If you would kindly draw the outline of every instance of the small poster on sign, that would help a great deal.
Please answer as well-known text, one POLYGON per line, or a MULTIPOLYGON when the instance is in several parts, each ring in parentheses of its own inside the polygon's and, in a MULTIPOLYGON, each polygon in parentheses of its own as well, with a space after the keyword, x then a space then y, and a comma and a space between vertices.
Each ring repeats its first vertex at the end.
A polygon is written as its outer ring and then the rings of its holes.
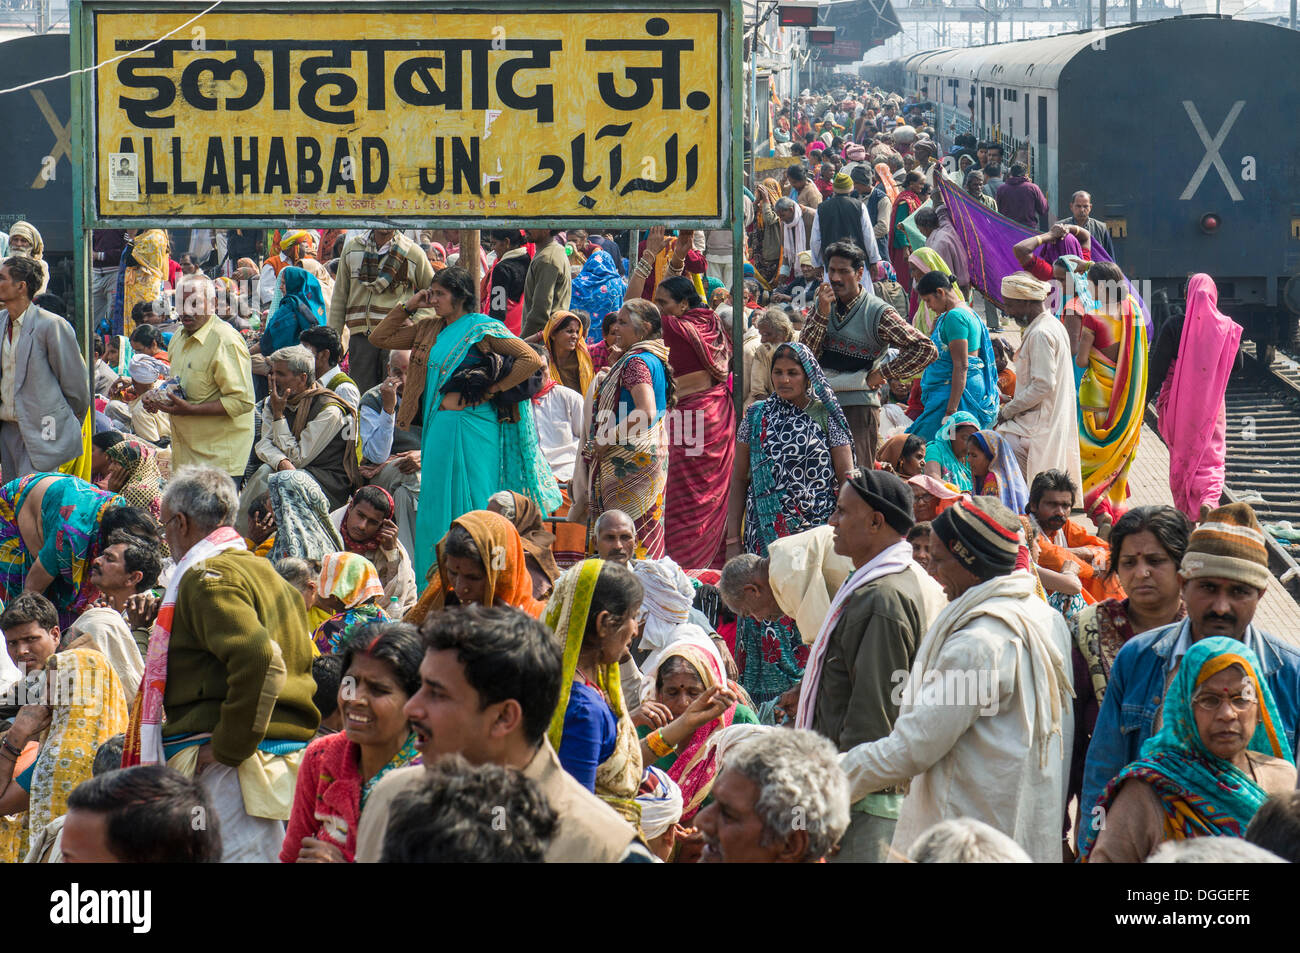
POLYGON ((109 202, 139 202, 140 196, 137 167, 137 156, 133 153, 111 153, 109 157, 109 202))

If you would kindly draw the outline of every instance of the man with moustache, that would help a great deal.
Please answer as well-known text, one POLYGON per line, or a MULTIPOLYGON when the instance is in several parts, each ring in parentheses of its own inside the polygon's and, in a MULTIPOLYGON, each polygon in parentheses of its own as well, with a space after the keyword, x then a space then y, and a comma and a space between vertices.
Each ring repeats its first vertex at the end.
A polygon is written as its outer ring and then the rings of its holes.
POLYGON ((125 611, 127 601, 131 596, 154 589, 162 569, 162 562, 157 547, 122 530, 114 530, 100 554, 92 563, 88 581, 99 590, 110 607, 120 613, 125 611))
POLYGON ((652 862, 651 853, 638 841, 635 829, 564 770, 546 735, 559 696, 561 679, 561 647, 542 624, 511 607, 473 605, 431 614, 422 627, 426 655, 420 667, 421 687, 403 709, 416 735, 424 764, 390 771, 370 793, 357 836, 356 862, 379 863, 394 801, 400 793, 417 788, 440 757, 456 752, 472 764, 499 764, 517 769, 537 784, 560 821, 543 858, 549 862, 652 862))
POLYGON ((1076 571, 1085 590, 1093 599, 1100 601, 1111 597, 1124 598, 1114 581, 1105 573, 1110 557, 1110 545, 1068 517, 1078 500, 1078 487, 1063 471, 1053 469, 1037 474, 1031 483, 1027 512, 1040 531, 1038 564, 1054 572, 1076 571), (1074 564, 1072 570, 1065 570, 1066 563, 1074 564))
POLYGON ((719 754, 721 767, 711 792, 711 801, 696 817, 704 845, 700 862, 723 863, 821 863, 842 837, 849 821, 849 795, 844 772, 837 763, 833 744, 815 732, 786 729, 766 729, 735 743, 719 754), (797 816, 801 823, 790 823, 797 816))
POLYGON ((1115 659, 1087 755, 1080 809, 1090 811, 1111 779, 1139 756, 1143 743, 1157 731, 1165 693, 1183 657, 1193 643, 1207 637, 1224 636, 1238 640, 1253 650, 1260 661, 1261 673, 1273 694, 1289 749, 1294 750, 1300 718, 1300 652, 1278 638, 1253 626, 1253 617, 1270 578, 1265 537, 1252 509, 1242 502, 1211 510, 1206 521, 1193 531, 1179 571, 1187 614, 1184 620, 1143 633, 1124 644, 1115 659))
POLYGON ((867 253, 852 241, 833 242, 822 251, 828 282, 818 288, 815 306, 800 337, 827 373, 828 380, 842 407, 854 439, 857 459, 864 464, 875 459, 880 401, 877 391, 886 380, 909 380, 917 375, 939 356, 936 345, 860 282, 867 253), (890 347, 898 349, 897 357, 882 363, 881 359, 890 347))

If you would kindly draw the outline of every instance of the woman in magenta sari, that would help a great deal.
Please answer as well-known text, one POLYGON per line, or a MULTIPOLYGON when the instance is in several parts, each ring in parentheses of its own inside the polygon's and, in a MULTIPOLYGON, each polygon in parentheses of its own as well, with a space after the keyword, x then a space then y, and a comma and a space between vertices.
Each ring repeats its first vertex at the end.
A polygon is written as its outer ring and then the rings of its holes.
POLYGON ((676 387, 677 413, 669 418, 669 475, 665 511, 666 553, 685 570, 721 568, 725 560, 725 538, 730 480, 734 461, 736 424, 730 381, 731 339, 719 316, 704 305, 692 280, 680 275, 665 279, 654 291, 654 302, 662 312, 663 334, 676 387))
POLYGON ((1185 318, 1168 320, 1160 330, 1150 363, 1152 383, 1162 382, 1157 402, 1160 432, 1170 450, 1170 483, 1174 504, 1193 521, 1202 521, 1210 509, 1218 505, 1225 479, 1226 443, 1226 421, 1225 394, 1228 380, 1238 358, 1238 345, 1244 329, 1217 309, 1217 289, 1211 277, 1200 272, 1189 279, 1186 296, 1185 318))

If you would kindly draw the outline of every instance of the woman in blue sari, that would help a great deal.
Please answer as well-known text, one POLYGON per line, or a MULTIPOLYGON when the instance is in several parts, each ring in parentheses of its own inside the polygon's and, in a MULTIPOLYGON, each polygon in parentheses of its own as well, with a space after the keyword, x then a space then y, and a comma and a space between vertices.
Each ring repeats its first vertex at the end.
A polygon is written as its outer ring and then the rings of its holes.
POLYGON ((392 311, 382 324, 394 323, 422 308, 433 308, 439 317, 427 320, 433 327, 385 328, 382 347, 410 346, 413 351, 403 400, 422 400, 422 480, 415 530, 416 551, 412 555, 421 591, 436 560, 435 547, 455 519, 470 511, 486 509, 491 495, 505 489, 532 499, 547 516, 561 505, 562 498, 552 472, 540 450, 529 399, 499 407, 491 398, 525 381, 544 365, 534 349, 510 332, 501 321, 471 310, 476 298, 473 281, 465 268, 449 267, 434 274, 431 286, 392 311), (498 381, 489 370, 491 354, 514 360, 509 372, 498 381), (411 387, 423 364, 428 366, 419 387, 411 387))
POLYGON ((933 440, 946 419, 960 411, 968 412, 975 420, 979 430, 993 426, 999 406, 996 362, 987 325, 962 301, 951 277, 938 270, 924 275, 917 284, 918 293, 933 313, 939 315, 935 322, 932 337, 940 356, 923 371, 921 378, 922 413, 907 430, 928 442, 933 440))
MULTIPOLYGON (((250 354, 260 354, 268 357, 279 349, 298 344, 300 332, 309 328, 323 325, 326 320, 326 306, 322 287, 318 279, 303 268, 290 266, 282 269, 278 279, 282 293, 278 305, 267 322, 259 342, 250 347, 250 354)), ((255 396, 259 401, 267 397, 268 381, 266 375, 254 374, 255 396)))
POLYGON ((584 311, 591 316, 587 339, 590 344, 599 341, 601 320, 604 316, 621 308, 627 287, 627 280, 619 275, 612 257, 607 251, 599 250, 586 259, 579 274, 572 279, 572 287, 570 309, 584 311))
POLYGON ((973 415, 965 411, 958 411, 947 418, 931 441, 927 444, 925 473, 953 486, 963 493, 974 492, 973 476, 968 459, 969 440, 979 429, 979 424, 973 415))

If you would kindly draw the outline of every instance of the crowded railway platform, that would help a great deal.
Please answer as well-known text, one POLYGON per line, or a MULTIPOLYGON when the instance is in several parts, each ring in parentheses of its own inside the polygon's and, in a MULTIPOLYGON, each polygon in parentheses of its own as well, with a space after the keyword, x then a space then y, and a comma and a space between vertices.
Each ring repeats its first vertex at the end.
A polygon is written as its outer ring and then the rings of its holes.
MULTIPOLYGON (((1106 218, 1111 182, 1074 180, 1088 157, 1072 155, 1040 183, 1041 153, 995 124, 953 124, 920 83, 942 71, 901 73, 898 88, 831 72, 729 128, 708 78, 726 72, 691 11, 628 15, 589 34, 578 15, 556 14, 556 57, 594 77, 577 120, 557 87, 522 96, 511 77, 547 67, 546 39, 480 50, 492 86, 418 90, 419 46, 375 39, 332 76, 364 139, 272 146, 259 167, 216 134, 201 147, 156 125, 162 115, 181 132, 245 109, 250 143, 275 108, 302 124, 341 122, 315 99, 322 79, 263 36, 267 15, 214 9, 127 15, 96 0, 99 50, 136 51, 83 79, 98 121, 70 258, 43 236, 56 222, 21 218, 0 232, 0 862, 18 863, 791 862, 1291 862, 1300 857, 1295 735, 1300 725, 1300 613, 1286 480, 1273 480, 1296 401, 1252 356, 1290 339, 1266 333, 1259 301, 1238 321, 1239 276, 1167 266, 1154 291, 1134 229, 1106 218), (377 133, 386 117, 455 97, 490 116, 480 138, 436 140, 436 164, 406 170, 407 147, 377 133), (553 121, 574 131, 621 114, 657 157, 634 173, 622 153, 528 153, 553 121), (215 68, 238 45, 234 71, 264 78, 264 95, 168 80, 215 68), (169 38, 205 18, 254 38, 213 52, 169 38), (680 61, 682 75, 631 63, 646 50, 680 61)), ((437 42, 480 61, 470 34, 437 42)), ((318 41, 346 44, 349 26, 333 25, 318 41)))

